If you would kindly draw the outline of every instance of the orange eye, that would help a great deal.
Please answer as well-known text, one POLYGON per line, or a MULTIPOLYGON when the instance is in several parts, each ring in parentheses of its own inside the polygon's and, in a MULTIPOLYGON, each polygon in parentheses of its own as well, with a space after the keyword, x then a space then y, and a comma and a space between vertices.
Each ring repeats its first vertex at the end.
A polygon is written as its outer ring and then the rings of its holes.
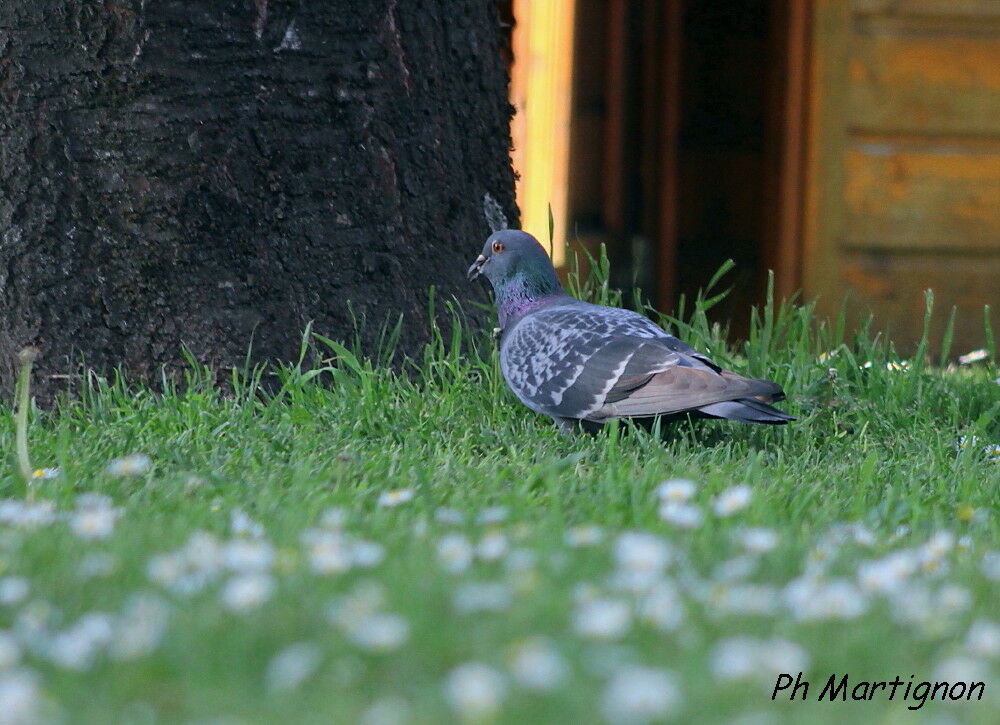
POLYGON ((504 250, 504 246, 500 241, 495 241, 492 246, 492 253, 499 253, 504 250))

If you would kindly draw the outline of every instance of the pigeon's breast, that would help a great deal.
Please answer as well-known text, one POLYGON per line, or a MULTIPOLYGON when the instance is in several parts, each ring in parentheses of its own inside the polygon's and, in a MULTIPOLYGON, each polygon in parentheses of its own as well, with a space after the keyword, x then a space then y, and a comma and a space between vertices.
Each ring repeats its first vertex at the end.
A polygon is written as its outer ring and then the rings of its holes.
POLYGON ((559 405, 564 391, 569 388, 584 370, 589 351, 598 335, 572 328, 559 328, 546 321, 535 320, 521 323, 507 335, 502 342, 500 354, 501 371, 510 388, 530 409, 551 414, 551 407, 559 405))

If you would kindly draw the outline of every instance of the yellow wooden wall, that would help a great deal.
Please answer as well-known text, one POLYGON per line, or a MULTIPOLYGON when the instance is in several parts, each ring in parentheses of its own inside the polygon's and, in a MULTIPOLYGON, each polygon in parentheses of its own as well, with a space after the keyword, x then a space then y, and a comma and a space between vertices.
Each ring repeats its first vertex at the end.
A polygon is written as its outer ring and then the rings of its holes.
POLYGON ((1000 0, 814 0, 804 219, 804 285, 809 296, 818 295, 821 313, 835 314, 846 290, 853 320, 872 309, 877 325, 905 345, 914 343, 919 334, 925 287, 934 289, 938 310, 935 332, 938 337, 948 309, 957 305, 956 352, 983 344, 982 306, 989 303, 1000 319, 1000 0))

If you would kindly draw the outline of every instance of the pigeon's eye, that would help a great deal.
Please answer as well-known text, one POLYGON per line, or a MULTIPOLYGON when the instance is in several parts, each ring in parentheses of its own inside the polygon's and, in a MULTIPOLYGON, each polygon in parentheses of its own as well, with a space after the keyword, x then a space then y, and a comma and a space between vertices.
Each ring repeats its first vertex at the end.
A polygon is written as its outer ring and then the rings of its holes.
POLYGON ((499 253, 504 250, 504 246, 500 241, 495 241, 492 246, 492 253, 499 253))

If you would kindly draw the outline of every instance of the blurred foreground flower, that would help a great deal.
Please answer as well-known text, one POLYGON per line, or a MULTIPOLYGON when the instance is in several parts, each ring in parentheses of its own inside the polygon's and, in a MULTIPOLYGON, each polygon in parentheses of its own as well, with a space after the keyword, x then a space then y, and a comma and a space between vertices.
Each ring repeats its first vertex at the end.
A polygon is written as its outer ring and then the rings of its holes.
POLYGON ((695 505, 668 500, 660 505, 658 514, 661 520, 683 529, 695 529, 702 525, 704 518, 703 510, 695 505))
POLYGON ((619 670, 613 675, 602 696, 602 710, 609 723, 644 723, 654 720, 660 720, 676 711, 681 701, 681 690, 672 674, 664 670, 633 666, 629 666, 619 670))
POLYGON ((39 722, 42 708, 41 693, 36 676, 32 671, 21 669, 0 671, 0 725, 27 725, 39 722))
POLYGON ((809 656, 804 649, 794 642, 779 638, 764 640, 746 636, 738 636, 721 641, 713 648, 711 656, 711 667, 716 678, 723 680, 756 679, 773 682, 776 674, 805 671, 809 665, 809 656))
POLYGON ((226 608, 236 612, 247 611, 258 607, 267 601, 273 592, 274 584, 272 578, 265 574, 244 574, 231 577, 225 584, 221 593, 221 601, 226 608))
POLYGON ((510 669, 519 684, 527 688, 537 690, 553 690, 563 683, 568 673, 567 665, 553 645, 546 638, 534 637, 519 643, 510 661, 510 669))
POLYGON ((713 501, 713 510, 716 516, 720 517, 727 517, 747 507, 751 501, 752 495, 752 489, 747 484, 742 484, 727 489, 719 494, 713 501))
POLYGON ((296 688, 313 674, 321 661, 321 652, 319 646, 310 642, 298 642, 288 646, 276 654, 268 664, 265 677, 265 684, 268 690, 275 691, 288 691, 296 688))
POLYGON ((567 529, 564 535, 564 541, 566 545, 574 548, 587 547, 597 545, 603 540, 604 534, 603 529, 593 524, 582 524, 567 529))
POLYGON ((465 571, 470 566, 473 556, 473 548, 465 536, 456 533, 445 535, 437 541, 437 554, 439 562, 447 571, 458 574, 465 571))
POLYGON ((696 486, 694 482, 688 479, 678 478, 666 480, 659 484, 655 490, 657 496, 661 502, 668 502, 681 503, 685 502, 693 496, 696 490, 696 486))
POLYGON ((127 456, 114 459, 107 466, 106 471, 108 474, 116 477, 124 477, 141 475, 149 471, 151 466, 151 460, 148 455, 140 453, 135 453, 127 456))
POLYGON ((383 507, 394 507, 411 501, 414 497, 414 490, 411 488, 403 488, 383 492, 379 495, 378 502, 378 506, 383 507))
POLYGON ((116 520, 122 513, 120 509, 114 507, 110 498, 101 494, 90 493, 78 496, 76 502, 76 509, 70 516, 69 522, 72 532, 80 538, 89 540, 98 539, 106 539, 112 534, 116 520))
POLYGON ((449 704, 461 718, 471 720, 484 718, 493 714, 499 709, 506 692, 506 684, 501 673, 489 665, 477 662, 469 662, 458 666, 449 672, 444 681, 444 695, 449 704))
POLYGON ((375 613, 353 622, 345 630, 345 634, 349 640, 361 649, 371 652, 388 652, 399 648, 406 642, 409 636, 409 625, 406 619, 399 615, 387 613, 375 613))
POLYGON ((631 626, 631 610, 628 604, 622 600, 610 599, 594 599, 580 604, 573 615, 573 627, 576 633, 585 637, 600 639, 616 639, 624 635, 631 626))

